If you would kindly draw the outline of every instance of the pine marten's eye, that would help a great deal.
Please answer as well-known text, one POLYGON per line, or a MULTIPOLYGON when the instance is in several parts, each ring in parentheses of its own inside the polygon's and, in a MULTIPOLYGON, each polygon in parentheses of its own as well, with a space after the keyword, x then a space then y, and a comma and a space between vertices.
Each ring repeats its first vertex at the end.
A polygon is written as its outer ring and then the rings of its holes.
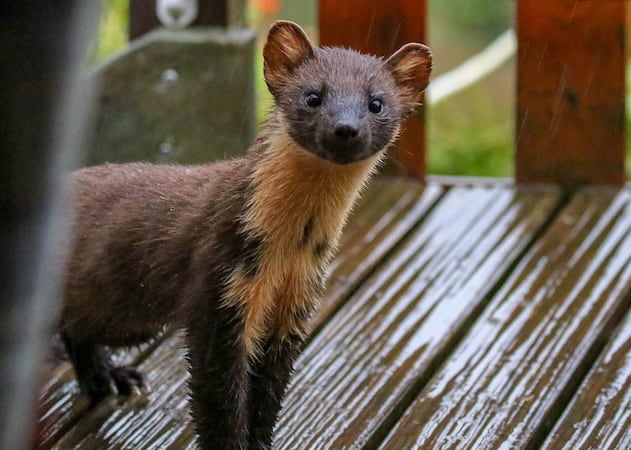
POLYGON ((320 106, 322 102, 321 96, 315 93, 310 93, 305 97, 305 101, 306 103, 309 107, 314 108, 320 106))
POLYGON ((381 100, 377 99, 373 99, 369 104, 369 110, 371 113, 378 114, 382 112, 383 110, 383 104, 381 100))

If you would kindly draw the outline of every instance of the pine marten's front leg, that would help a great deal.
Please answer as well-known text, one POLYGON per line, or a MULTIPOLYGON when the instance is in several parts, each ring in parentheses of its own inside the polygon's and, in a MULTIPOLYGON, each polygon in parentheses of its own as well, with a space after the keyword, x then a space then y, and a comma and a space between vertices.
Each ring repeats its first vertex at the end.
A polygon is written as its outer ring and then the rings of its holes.
POLYGON ((212 311, 196 311, 189 322, 187 333, 191 379, 190 383, 192 414, 198 435, 198 443, 202 449, 246 449, 248 440, 248 421, 247 400, 249 388, 249 373, 248 360, 243 340, 244 320, 242 313, 237 306, 223 305, 215 305, 212 311))
POLYGON ((277 321, 271 332, 263 343, 261 355, 257 361, 252 364, 251 375, 251 384, 249 400, 250 424, 249 449, 272 449, 273 430, 281 407, 285 392, 293 370, 293 364, 303 348, 316 301, 321 296, 320 287, 322 282, 318 281, 314 286, 313 291, 305 294, 313 298, 306 302, 294 302, 297 298, 285 298, 284 307, 277 311, 277 321))
POLYGON ((274 336, 268 338, 264 345, 262 355, 259 361, 254 364, 252 370, 249 403, 250 423, 249 449, 272 449, 272 435, 281 404, 292 370, 293 363, 301 350, 304 340, 301 336, 291 335, 284 338, 274 336))

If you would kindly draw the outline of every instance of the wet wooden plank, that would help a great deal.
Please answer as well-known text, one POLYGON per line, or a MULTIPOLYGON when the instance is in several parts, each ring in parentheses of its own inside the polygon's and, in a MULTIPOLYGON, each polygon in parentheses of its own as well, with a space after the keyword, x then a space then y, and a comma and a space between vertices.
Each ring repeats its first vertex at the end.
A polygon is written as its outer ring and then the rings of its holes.
POLYGON ((78 417, 84 414, 88 410, 89 400, 79 395, 79 388, 74 378, 70 364, 66 362, 59 365, 46 374, 45 382, 41 387, 41 392, 39 400, 39 414, 34 447, 41 450, 49 449, 72 425, 78 417))
POLYGON ((355 291, 361 282, 388 254, 424 217, 444 192, 444 187, 436 184, 432 184, 425 186, 409 181, 376 180, 359 203, 345 230, 340 243, 340 251, 329 267, 329 276, 327 290, 320 309, 314 319, 314 328, 320 327, 333 312, 338 309, 351 292, 355 291))
MULTIPOLYGON (((157 444, 162 439, 176 439, 166 447, 181 449, 192 442, 193 436, 187 414, 173 412, 170 408, 183 408, 188 411, 185 400, 188 390, 182 381, 188 377, 186 370, 187 364, 179 351, 174 352, 180 345, 170 338, 140 365, 141 370, 146 371, 149 383, 156 388, 144 401, 146 408, 140 408, 137 398, 123 403, 109 402, 92 412, 86 412, 87 405, 78 400, 78 389, 69 368, 59 380, 52 380, 43 395, 45 403, 42 427, 47 431, 46 448, 63 433, 68 432, 58 444, 57 448, 79 445, 84 448, 125 448, 129 445, 144 447, 157 444), (182 389, 171 389, 168 394, 176 398, 170 399, 162 398, 174 379, 182 389), (169 418, 156 422, 155 416, 166 410, 169 418), (68 423, 77 425, 68 431, 68 423)), ((319 327, 331 313, 338 309, 346 298, 408 232, 417 225, 443 193, 444 188, 438 185, 424 186, 411 182, 396 182, 377 179, 367 191, 354 212, 342 238, 338 255, 332 264, 327 293, 324 298, 322 310, 315 319, 314 326, 319 327)))
POLYGON ((528 244, 553 210, 557 198, 554 192, 515 191, 504 188, 453 188, 420 226, 341 309, 316 338, 299 359, 294 380, 287 396, 276 433, 278 449, 313 448, 356 448, 374 445, 390 425, 396 413, 431 373, 479 310, 494 285, 528 244))
MULTIPOLYGON (((380 56, 389 56, 402 45, 409 42, 426 42, 426 0, 398 0, 390 1, 356 0, 352 2, 345 2, 337 0, 319 0, 319 22, 320 44, 330 46, 344 46, 380 56)), ((408 119, 398 142, 390 151, 396 164, 388 167, 388 171, 420 178, 426 176, 425 145, 426 141, 424 109, 408 119)))
POLYGON ((544 449, 582 450, 593 449, 631 449, 631 376, 631 312, 628 312, 625 320, 610 342, 584 382, 568 409, 543 446, 544 449))
POLYGON ((625 145, 625 24, 628 1, 538 0, 520 0, 517 4, 518 19, 517 96, 517 120, 516 177, 519 182, 559 182, 567 184, 592 183, 621 185, 625 179, 624 165, 625 145))
POLYGON ((536 448, 570 399, 585 373, 596 357, 604 334, 628 307, 628 297, 631 286, 631 191, 589 190, 577 194, 548 231, 522 261, 463 340, 407 411, 382 448, 387 449, 416 448, 536 448))
MULTIPOLYGON (((37 426, 37 434, 34 447, 40 450, 45 450, 50 448, 82 417, 89 412, 89 399, 81 393, 72 368, 68 361, 63 361, 55 367, 51 367, 45 375, 45 381, 41 387, 38 402, 39 416, 37 426)), ((141 361, 156 347, 158 343, 150 343, 126 351, 120 350, 113 354, 113 360, 115 364, 120 365, 136 364, 141 361)))
POLYGON ((151 382, 152 390, 147 394, 124 399, 113 397, 107 399, 87 415, 59 440, 53 448, 58 449, 80 448, 85 450, 96 449, 147 448, 170 448, 177 449, 194 448, 192 430, 187 430, 186 426, 190 421, 187 399, 188 385, 185 358, 185 350, 181 336, 169 338, 138 366, 151 382))

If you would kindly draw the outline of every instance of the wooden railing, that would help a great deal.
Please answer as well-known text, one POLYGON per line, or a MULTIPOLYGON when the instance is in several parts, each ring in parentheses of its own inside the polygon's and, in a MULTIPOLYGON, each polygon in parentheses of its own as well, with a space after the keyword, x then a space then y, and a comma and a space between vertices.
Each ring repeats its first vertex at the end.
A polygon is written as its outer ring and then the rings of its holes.
POLYGON ((517 74, 516 176, 519 181, 527 182, 538 181, 568 183, 590 183, 621 184, 624 180, 625 132, 625 41, 627 1, 542 0, 519 0, 517 12, 518 45, 517 74))
MULTIPOLYGON (((628 2, 623 0, 518 0, 516 23, 518 42, 516 89, 517 93, 515 137, 515 179, 521 183, 544 182, 573 186, 580 184, 606 184, 621 185, 625 180, 625 54, 628 2)), ((318 0, 320 37, 320 45, 342 45, 378 55, 388 55, 405 42, 426 42, 427 0, 356 0, 350 1, 318 0)), ((394 152, 395 168, 399 174, 423 179, 426 174, 426 144, 425 115, 422 109, 418 114, 409 119, 394 152)), ((158 21, 152 11, 156 0, 131 0, 130 36, 134 37, 157 25, 158 21)), ((227 0, 200 0, 197 25, 225 25, 227 21, 227 0)))
MULTIPOLYGON (((622 0, 593 1, 577 0, 518 0, 516 23, 518 40, 515 157, 516 180, 520 182, 545 182, 572 185, 587 183, 620 185, 624 182, 625 132, 625 57, 627 2, 622 0)), ((342 45, 386 56, 400 44, 410 41, 425 41, 425 20, 427 13, 425 0, 398 0, 390 2, 363 0, 344 2, 337 0, 319 0, 319 13, 321 45, 342 45)), ((422 113, 409 123, 401 138, 396 154, 406 176, 425 177, 425 133, 422 113)))

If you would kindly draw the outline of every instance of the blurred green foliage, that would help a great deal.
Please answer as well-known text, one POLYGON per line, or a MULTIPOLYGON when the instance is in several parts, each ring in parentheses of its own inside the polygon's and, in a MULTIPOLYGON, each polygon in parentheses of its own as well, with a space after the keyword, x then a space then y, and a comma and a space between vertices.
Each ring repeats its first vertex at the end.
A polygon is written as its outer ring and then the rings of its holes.
MULTIPOLYGON (((431 107, 428 112, 429 139, 428 164, 430 173, 437 174, 479 176, 511 176, 513 167, 512 155, 513 141, 513 110, 512 95, 505 93, 499 100, 489 91, 488 86, 484 85, 471 88, 450 99, 431 107)), ((491 76, 499 85, 508 81, 503 73, 491 76)))
POLYGON ((99 21, 99 27, 98 36, 93 47, 93 51, 91 55, 91 62, 96 63, 105 59, 124 47, 127 43, 128 39, 128 10, 129 0, 101 0, 101 11, 99 21))
MULTIPOLYGON (((429 144, 428 166, 430 173, 477 176, 509 176, 513 174, 514 106, 515 69, 513 59, 491 76, 428 110, 429 144)), ((481 50, 503 31, 513 25, 516 2, 509 0, 429 0, 429 44, 433 48, 435 59, 434 77, 455 67, 481 50)), ((102 0, 103 7, 98 38, 94 46, 92 61, 97 63, 125 46, 127 40, 128 0, 102 0)), ((285 0, 280 12, 283 18, 298 21, 309 29, 315 22, 315 0, 285 0)), ((271 99, 262 76, 262 58, 259 50, 255 59, 257 99, 257 118, 262 122, 271 106, 271 99)), ((272 18, 263 16, 250 1, 248 15, 252 24, 259 29, 259 34, 262 39, 272 18)), ((631 152, 627 152, 627 173, 631 173, 631 152)), ((628 107, 627 128, 631 127, 631 107, 628 107)))
POLYGON ((514 1, 508 0, 430 0, 430 14, 440 19, 458 34, 475 35, 481 38, 491 38, 505 30, 513 20, 514 6, 514 1))
MULTIPOLYGON (((510 61, 495 73, 454 96, 428 108, 428 171, 433 174, 441 174, 475 176, 509 176, 513 173, 514 71, 514 61, 510 61)), ((494 38, 511 26, 514 18, 514 3, 506 0, 429 0, 429 44, 433 50, 435 60, 433 78, 457 66, 486 47, 494 38)))

